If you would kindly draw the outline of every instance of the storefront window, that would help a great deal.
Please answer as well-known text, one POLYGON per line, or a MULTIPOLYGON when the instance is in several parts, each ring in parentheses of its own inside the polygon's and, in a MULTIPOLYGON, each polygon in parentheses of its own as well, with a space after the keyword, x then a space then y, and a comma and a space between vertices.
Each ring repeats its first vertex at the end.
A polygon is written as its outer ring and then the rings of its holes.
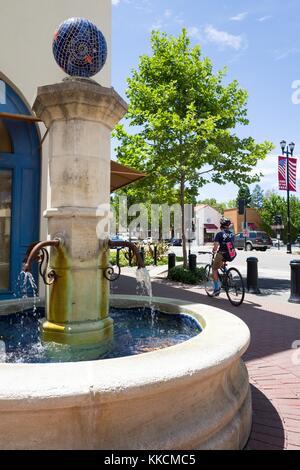
POLYGON ((4 170, 0 169, 0 291, 4 291, 9 290, 10 284, 10 249, 11 229, 11 225, 12 185, 12 174, 11 170, 4 170))
POLYGON ((214 241, 215 237, 215 232, 208 231, 207 229, 204 229, 204 241, 205 245, 207 243, 212 243, 214 241))

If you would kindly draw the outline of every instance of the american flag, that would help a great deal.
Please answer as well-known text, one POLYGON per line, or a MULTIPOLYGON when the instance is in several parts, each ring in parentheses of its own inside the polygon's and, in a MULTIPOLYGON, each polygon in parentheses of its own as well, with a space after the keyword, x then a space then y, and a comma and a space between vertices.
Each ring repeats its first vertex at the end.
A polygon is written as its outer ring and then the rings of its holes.
MULTIPOLYGON (((285 157, 279 156, 278 165, 279 190, 287 190, 287 158, 285 157)), ((297 159, 295 158, 289 158, 289 190, 293 192, 297 192, 296 176, 297 178, 297 159)))

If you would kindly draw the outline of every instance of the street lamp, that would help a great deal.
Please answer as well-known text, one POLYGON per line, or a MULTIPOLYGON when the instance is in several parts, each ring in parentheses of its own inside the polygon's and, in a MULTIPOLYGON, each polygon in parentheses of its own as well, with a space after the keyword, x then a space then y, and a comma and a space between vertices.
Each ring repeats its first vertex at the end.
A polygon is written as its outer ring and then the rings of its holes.
POLYGON ((287 249, 287 253, 291 254, 292 252, 291 237, 291 229, 290 208, 290 185, 289 164, 289 156, 293 156, 294 151, 295 147, 295 143, 293 142, 292 142, 288 145, 286 145, 286 141, 283 140, 280 144, 281 145, 282 153, 287 156, 287 214, 288 234, 287 249))

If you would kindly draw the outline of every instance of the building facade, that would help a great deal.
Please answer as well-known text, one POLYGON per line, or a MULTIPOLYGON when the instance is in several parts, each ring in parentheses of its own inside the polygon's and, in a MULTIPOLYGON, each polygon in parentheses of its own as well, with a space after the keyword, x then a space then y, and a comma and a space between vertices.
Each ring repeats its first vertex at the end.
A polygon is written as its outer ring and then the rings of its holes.
MULTIPOLYGON (((61 81, 66 75, 57 65, 52 54, 52 42, 53 34, 61 22, 71 17, 84 17, 96 24, 105 36, 108 46, 108 59, 103 69, 93 79, 105 87, 111 87, 111 0, 50 0, 27 0, 23 2, 19 0, 0 1, 1 6, 0 25, 0 210, 0 301, 8 301, 14 297, 14 289, 22 264, 23 259, 30 244, 47 237, 47 228, 43 213, 47 207, 48 183, 48 140, 43 138, 46 130, 43 124, 32 121, 32 106, 39 86, 53 84, 61 81)), ((43 295, 43 286, 41 285, 39 294, 43 295)))
MULTIPOLYGON (((232 221, 234 229, 234 233, 240 233, 244 228, 245 216, 238 213, 238 209, 236 208, 234 209, 228 209, 224 211, 224 216, 228 218, 232 221)), ((258 212, 257 209, 251 208, 246 208, 246 228, 251 231, 252 230, 261 230, 262 226, 262 221, 258 212)))
POLYGON ((196 241, 197 245, 201 246, 207 243, 212 243, 216 235, 220 229, 220 219, 222 218, 222 214, 215 209, 208 205, 197 205, 195 207, 196 241))

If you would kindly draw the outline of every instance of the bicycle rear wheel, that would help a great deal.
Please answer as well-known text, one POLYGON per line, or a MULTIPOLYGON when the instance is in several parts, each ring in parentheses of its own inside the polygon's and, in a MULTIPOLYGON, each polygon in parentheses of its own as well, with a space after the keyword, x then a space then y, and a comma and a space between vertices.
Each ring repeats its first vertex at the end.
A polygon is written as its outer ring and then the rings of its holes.
POLYGON ((235 268, 230 268, 226 274, 226 279, 225 288, 227 296, 229 300, 233 306, 237 306, 241 305, 244 299, 245 295, 245 289, 243 280, 241 275, 239 271, 235 268))
POLYGON ((206 265, 205 270, 205 277, 204 286, 206 293, 209 297, 213 297, 214 287, 214 282, 212 276, 212 266, 210 265, 206 265))

